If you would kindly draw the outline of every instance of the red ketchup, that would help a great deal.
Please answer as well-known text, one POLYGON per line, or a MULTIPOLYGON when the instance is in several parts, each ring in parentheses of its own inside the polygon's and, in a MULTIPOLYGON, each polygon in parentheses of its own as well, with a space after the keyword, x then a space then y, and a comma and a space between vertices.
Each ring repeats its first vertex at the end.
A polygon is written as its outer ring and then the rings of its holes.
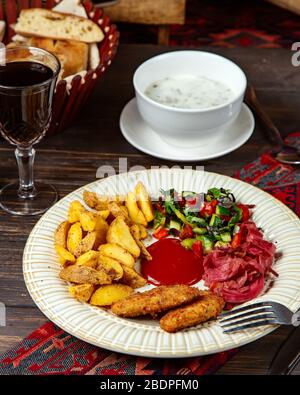
POLYGON ((141 264, 143 276, 153 285, 165 285, 182 284, 191 285, 197 283, 202 278, 203 270, 203 265, 202 258, 197 257, 192 250, 188 250, 181 245, 180 240, 173 238, 167 238, 159 240, 147 248, 152 257, 151 261, 143 259, 141 264))

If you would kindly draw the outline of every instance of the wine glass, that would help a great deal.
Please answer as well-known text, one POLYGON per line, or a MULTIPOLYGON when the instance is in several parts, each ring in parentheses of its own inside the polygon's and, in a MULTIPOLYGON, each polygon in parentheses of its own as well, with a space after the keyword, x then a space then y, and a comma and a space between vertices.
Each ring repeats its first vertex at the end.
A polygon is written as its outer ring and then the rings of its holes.
POLYGON ((61 68, 59 60, 52 54, 44 50, 32 47, 23 46, 8 48, 1 46, 0 51, 0 131, 3 137, 10 143, 16 146, 15 154, 19 172, 19 180, 3 187, 0 192, 0 206, 9 213, 17 215, 36 215, 44 212, 56 202, 58 194, 54 187, 47 183, 41 182, 34 183, 33 169, 35 154, 33 145, 39 142, 45 135, 49 127, 51 119, 53 97, 57 78, 61 68))

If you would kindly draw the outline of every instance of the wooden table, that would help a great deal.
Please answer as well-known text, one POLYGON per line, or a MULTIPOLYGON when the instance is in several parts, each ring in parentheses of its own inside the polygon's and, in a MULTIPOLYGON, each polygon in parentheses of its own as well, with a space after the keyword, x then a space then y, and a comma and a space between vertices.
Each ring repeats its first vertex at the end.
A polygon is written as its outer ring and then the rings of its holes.
MULTIPOLYGON (((119 157, 128 157, 129 166, 140 165, 148 167, 152 165, 174 165, 174 163, 154 158, 138 151, 126 142, 119 131, 119 116, 123 107, 134 95, 132 84, 133 72, 140 63, 152 56, 171 49, 166 47, 135 45, 121 45, 117 56, 106 76, 98 85, 85 108, 71 127, 62 134, 44 140, 38 147, 35 169, 37 179, 44 179, 54 184, 58 190, 61 197, 81 186, 94 180, 97 168, 104 164, 117 166, 119 157)), ((35 306, 26 289, 22 274, 22 253, 27 237, 38 218, 23 218, 13 217, 0 210, 0 300, 7 306, 7 326, 0 329, 0 353, 9 349, 32 331, 45 322, 46 318, 35 306)), ((227 56, 242 66, 251 82, 257 89, 258 94, 267 111, 284 134, 300 129, 300 71, 290 64, 291 52, 283 49, 212 49, 208 50, 227 56)), ((238 354, 221 369, 217 374, 265 374, 268 366, 278 347, 291 331, 290 327, 282 327, 264 338, 241 348, 238 354)), ((202 163, 206 170, 230 175, 235 171, 254 159, 268 148, 269 144, 261 128, 257 125, 254 133, 249 142, 239 149, 227 156, 202 163)), ((0 187, 17 176, 17 171, 12 148, 1 140, 0 151, 1 162, 0 171, 0 187)))

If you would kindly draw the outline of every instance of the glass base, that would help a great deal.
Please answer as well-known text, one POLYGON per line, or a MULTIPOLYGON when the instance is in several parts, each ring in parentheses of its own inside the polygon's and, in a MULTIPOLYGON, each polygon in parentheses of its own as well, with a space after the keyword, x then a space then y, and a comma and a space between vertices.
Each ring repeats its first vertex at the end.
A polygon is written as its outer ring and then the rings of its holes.
POLYGON ((19 187, 19 182, 14 182, 3 187, 0 192, 0 207, 7 212, 14 215, 24 216, 28 216, 41 214, 48 210, 57 200, 58 196, 56 189, 52 185, 44 183, 36 182, 35 185, 36 190, 36 194, 34 198, 30 198, 24 199, 19 197, 18 193, 19 187))

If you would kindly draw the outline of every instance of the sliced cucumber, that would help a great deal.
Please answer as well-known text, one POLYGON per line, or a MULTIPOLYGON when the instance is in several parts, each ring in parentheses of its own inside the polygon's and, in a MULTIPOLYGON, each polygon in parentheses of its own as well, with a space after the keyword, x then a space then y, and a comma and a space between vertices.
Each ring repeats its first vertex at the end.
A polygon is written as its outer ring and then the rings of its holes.
POLYGON ((194 225, 196 225, 198 227, 206 227, 208 225, 206 221, 202 218, 189 214, 187 217, 188 222, 193 226, 194 225))
POLYGON ((222 206, 218 205, 216 207, 216 214, 221 215, 230 216, 230 210, 222 206))
POLYGON ((175 209, 174 212, 178 219, 182 221, 184 224, 188 224, 188 221, 184 215, 184 214, 179 211, 180 210, 175 209))
POLYGON ((208 194, 213 196, 214 199, 218 199, 222 194, 221 190, 219 188, 213 187, 215 188, 211 188, 208 190, 208 194))
POLYGON ((188 238, 183 240, 182 239, 181 244, 182 246, 187 249, 192 249, 193 243, 197 240, 193 238, 188 238))
POLYGON ((234 207, 235 214, 230 220, 228 224, 230 226, 232 226, 241 221, 243 213, 242 209, 238 207, 234 207))
POLYGON ((214 227, 218 226, 222 224, 222 220, 221 219, 218 215, 214 214, 213 214, 210 220, 209 225, 209 226, 214 227))
POLYGON ((193 227, 193 232, 197 234, 202 235, 206 234, 208 232, 206 227, 195 227, 194 229, 193 227))
POLYGON ((181 230, 181 225, 178 221, 172 220, 170 220, 169 228, 171 229, 175 229, 179 231, 181 230))
POLYGON ((232 238, 231 239, 231 234, 228 232, 220 234, 220 236, 222 241, 227 243, 231 242, 232 238))
POLYGON ((203 252, 207 254, 208 253, 212 250, 214 246, 214 242, 210 237, 205 235, 200 235, 202 236, 197 236, 196 238, 201 241, 203 248, 203 252))

